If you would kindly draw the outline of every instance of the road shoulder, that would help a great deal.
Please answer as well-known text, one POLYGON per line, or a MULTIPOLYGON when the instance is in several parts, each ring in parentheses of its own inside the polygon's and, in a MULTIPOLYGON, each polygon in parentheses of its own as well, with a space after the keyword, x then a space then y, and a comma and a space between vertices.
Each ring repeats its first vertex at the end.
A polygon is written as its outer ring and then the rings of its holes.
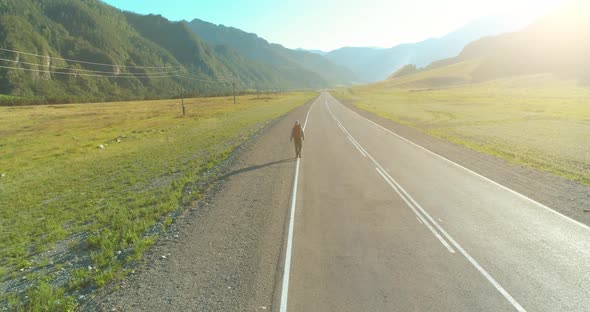
POLYGON ((433 152, 473 171, 498 183, 553 209, 558 212, 584 224, 590 225, 590 212, 585 212, 584 209, 590 209, 590 187, 554 175, 550 173, 510 163, 502 159, 436 138, 410 127, 398 124, 391 120, 376 115, 370 112, 363 110, 348 102, 338 99, 342 104, 366 118, 433 152))
POLYGON ((211 186, 205 197, 179 217, 171 228, 145 255, 143 260, 128 277, 97 292, 96 297, 80 310, 119 311, 224 311, 270 310, 273 303, 275 284, 280 273, 284 229, 287 216, 295 162, 292 144, 288 141, 293 119, 302 119, 315 98, 276 121, 234 154, 235 158, 221 176, 211 186))

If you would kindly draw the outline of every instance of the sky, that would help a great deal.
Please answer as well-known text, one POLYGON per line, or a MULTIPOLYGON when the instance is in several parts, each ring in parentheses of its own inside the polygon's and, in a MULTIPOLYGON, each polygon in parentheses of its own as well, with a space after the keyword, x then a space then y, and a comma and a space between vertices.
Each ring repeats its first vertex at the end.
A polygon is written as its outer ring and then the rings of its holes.
POLYGON ((442 36, 482 17, 497 16, 518 28, 522 27, 568 0, 371 0, 178 0, 102 0, 105 2, 123 10, 144 14, 159 14, 171 20, 191 20, 196 18, 216 24, 235 27, 248 32, 254 33, 271 42, 281 44, 289 48, 301 48, 328 51, 346 46, 391 47, 397 44, 416 42, 429 38, 442 36))

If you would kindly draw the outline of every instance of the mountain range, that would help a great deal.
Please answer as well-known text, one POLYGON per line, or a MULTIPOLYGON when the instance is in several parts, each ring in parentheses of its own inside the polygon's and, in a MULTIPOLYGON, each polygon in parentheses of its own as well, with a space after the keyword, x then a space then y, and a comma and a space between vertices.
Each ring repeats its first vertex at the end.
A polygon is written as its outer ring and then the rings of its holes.
POLYGON ((454 66, 466 71, 456 82, 467 80, 483 80, 493 77, 550 70, 581 78, 590 71, 586 65, 588 24, 581 13, 575 18, 564 21, 555 16, 538 22, 522 31, 493 36, 513 29, 501 20, 491 18, 481 19, 443 37, 385 49, 364 47, 339 49, 329 52, 289 49, 239 29, 210 23, 197 19, 190 21, 171 21, 159 15, 143 15, 122 11, 97 0, 21 0, 17 1, 0 1, 0 104, 8 105, 34 103, 99 101, 179 97, 181 90, 187 96, 230 94, 234 80, 238 90, 275 90, 314 89, 382 80, 394 73, 394 78, 421 72, 421 67, 432 69, 466 63, 470 66, 454 66), (551 36, 556 40, 543 40, 543 36, 551 36))
POLYGON ((346 66, 363 82, 373 82, 385 79, 394 72, 405 65, 410 64, 423 67, 434 61, 455 56, 469 43, 484 36, 494 35, 514 30, 514 27, 499 18, 488 17, 477 20, 451 33, 440 38, 433 38, 415 43, 401 44, 387 49, 363 47, 346 47, 329 52, 324 56, 334 63, 346 66))
POLYGON ((467 45, 458 56, 434 63, 429 68, 434 68, 464 62, 475 61, 479 64, 471 73, 473 81, 480 81, 522 75, 549 73, 563 77, 576 79, 585 84, 590 81, 590 21, 587 17, 587 13, 590 12, 590 3, 581 1, 577 2, 571 2, 552 13, 536 21, 521 31, 481 39, 467 45))
POLYGON ((389 86, 420 88, 438 88, 461 84, 482 82, 498 79, 532 75, 551 75, 562 80, 576 80, 581 85, 590 85, 590 21, 587 17, 587 12, 590 12, 590 3, 583 1, 574 1, 538 20, 520 31, 482 38, 469 44, 456 56, 434 62, 422 69, 411 66, 407 66, 392 75, 385 84, 389 86))
POLYGON ((300 74, 309 75, 309 78, 318 77, 337 84, 349 84, 356 79, 354 74, 344 65, 340 66, 334 64, 324 57, 318 54, 302 50, 292 50, 284 47, 278 44, 272 44, 254 34, 245 32, 236 28, 217 25, 197 19, 193 19, 188 26, 201 38, 210 45, 224 45, 229 46, 248 58, 260 63, 277 67, 295 74, 300 74))
POLYGON ((349 83, 355 80, 354 74, 316 54, 309 52, 290 50, 239 30, 210 24, 196 20, 190 23, 184 21, 174 22, 157 15, 141 15, 122 11, 97 0, 21 0, 17 1, 0 1, 0 95, 0 102, 7 104, 164 98, 179 96, 182 87, 187 96, 230 93, 234 77, 239 90, 277 90, 319 88, 349 83))

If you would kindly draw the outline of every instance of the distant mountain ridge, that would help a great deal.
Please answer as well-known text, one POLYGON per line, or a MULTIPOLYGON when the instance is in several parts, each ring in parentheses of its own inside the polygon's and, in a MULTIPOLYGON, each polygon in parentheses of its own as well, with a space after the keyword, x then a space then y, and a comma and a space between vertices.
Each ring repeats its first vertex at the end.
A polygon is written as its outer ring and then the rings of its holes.
POLYGON ((395 71, 408 64, 413 64, 419 67, 425 66, 437 60, 455 56, 463 49, 466 44, 485 36, 499 34, 513 29, 501 20, 494 18, 485 18, 473 22, 441 38, 433 38, 415 43, 401 44, 391 48, 385 49, 357 47, 347 47, 332 51, 324 56, 337 64, 348 66, 363 82, 373 82, 385 79, 395 71))
POLYGON ((289 70, 295 72, 299 72, 307 74, 310 78, 319 77, 327 81, 338 84, 348 84, 357 80, 354 73, 344 66, 337 65, 321 55, 303 50, 294 50, 288 49, 278 44, 273 44, 259 37, 255 34, 246 32, 236 28, 218 25, 197 19, 193 19, 189 24, 192 30, 207 43, 211 45, 228 45, 248 58, 261 63, 289 70))
POLYGON ((392 87, 431 88, 442 88, 459 84, 476 83, 499 79, 527 76, 549 75, 556 79, 577 80, 579 84, 590 86, 590 21, 586 16, 590 9, 590 3, 580 1, 570 3, 544 17, 539 19, 521 31, 482 38, 467 45, 458 56, 433 62, 425 68, 414 71, 407 75, 392 75, 388 81, 384 83, 392 87))
POLYGON ((512 76, 534 74, 549 73, 565 77, 579 79, 581 83, 590 84, 590 20, 586 17, 590 9, 590 3, 583 1, 574 2, 566 5, 533 23, 521 31, 481 39, 467 45, 458 56, 433 63, 428 67, 435 68, 462 62, 478 60, 480 64, 471 74, 474 81, 481 81, 512 76))
POLYGON ((325 56, 328 52, 320 50, 308 50, 301 48, 295 49, 298 51, 303 51, 312 53, 317 54, 323 56, 325 56))
POLYGON ((344 68, 334 65, 321 56, 306 52, 289 50, 278 45, 273 45, 254 35, 246 38, 268 47, 268 53, 256 56, 227 44, 219 43, 211 44, 195 33, 187 21, 173 22, 158 15, 141 15, 117 9, 99 0, 20 0, 16 1, 0 1, 0 94, 7 95, 0 97, 0 104, 59 102, 78 102, 137 99, 167 98, 179 96, 182 86, 186 96, 197 95, 226 94, 231 92, 231 76, 235 77, 239 89, 279 90, 321 88, 352 81, 354 75, 344 68))

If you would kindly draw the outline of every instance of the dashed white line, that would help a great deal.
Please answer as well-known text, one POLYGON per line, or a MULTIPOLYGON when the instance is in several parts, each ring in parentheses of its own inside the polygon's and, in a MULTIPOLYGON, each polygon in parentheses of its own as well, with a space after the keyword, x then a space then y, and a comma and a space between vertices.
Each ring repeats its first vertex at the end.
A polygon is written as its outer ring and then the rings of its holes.
POLYGON ((590 230, 590 226, 582 223, 551 208, 530 198, 527 196, 509 188, 476 172, 457 163, 445 157, 435 153, 428 149, 411 141, 400 135, 376 123, 361 115, 349 108, 343 105, 338 101, 332 97, 332 99, 351 112, 374 125, 383 130, 411 144, 416 147, 421 149, 447 162, 452 164, 457 167, 465 170, 470 173, 495 185, 514 194, 543 208, 569 221, 589 230, 590 230))
POLYGON ((393 188, 400 196, 406 203, 410 208, 424 223, 433 234, 443 245, 450 253, 455 253, 454 249, 447 242, 424 218, 400 192, 388 179, 387 177, 391 177, 386 172, 384 168, 376 161, 348 131, 335 116, 332 112, 327 102, 326 101, 326 106, 328 110, 329 114, 333 116, 337 122, 339 127, 344 131, 347 136, 359 149, 363 151, 365 155, 373 161, 377 167, 377 170, 382 176, 393 188))
MULTIPOLYGON (((400 196, 408 205, 413 211, 415 206, 444 236, 490 283, 494 286, 517 311, 522 312, 527 312, 501 285, 468 253, 418 204, 393 177, 391 177, 381 165, 367 152, 367 156, 377 165, 377 170, 379 173, 386 181, 400 196), (415 205, 410 205, 407 200, 408 200, 415 205)), ((442 157, 402 137, 399 137, 429 152, 442 158, 442 157)), ((415 214, 422 218, 425 224, 429 225, 423 217, 415 212, 415 214)), ((435 235, 439 235, 437 231, 435 235)), ((349 136, 351 135, 346 131, 349 136)), ((444 158, 445 159, 450 162, 448 159, 444 158)), ((347 129, 343 126, 345 130, 347 129)), ((367 119, 368 121, 373 122, 367 119)))

